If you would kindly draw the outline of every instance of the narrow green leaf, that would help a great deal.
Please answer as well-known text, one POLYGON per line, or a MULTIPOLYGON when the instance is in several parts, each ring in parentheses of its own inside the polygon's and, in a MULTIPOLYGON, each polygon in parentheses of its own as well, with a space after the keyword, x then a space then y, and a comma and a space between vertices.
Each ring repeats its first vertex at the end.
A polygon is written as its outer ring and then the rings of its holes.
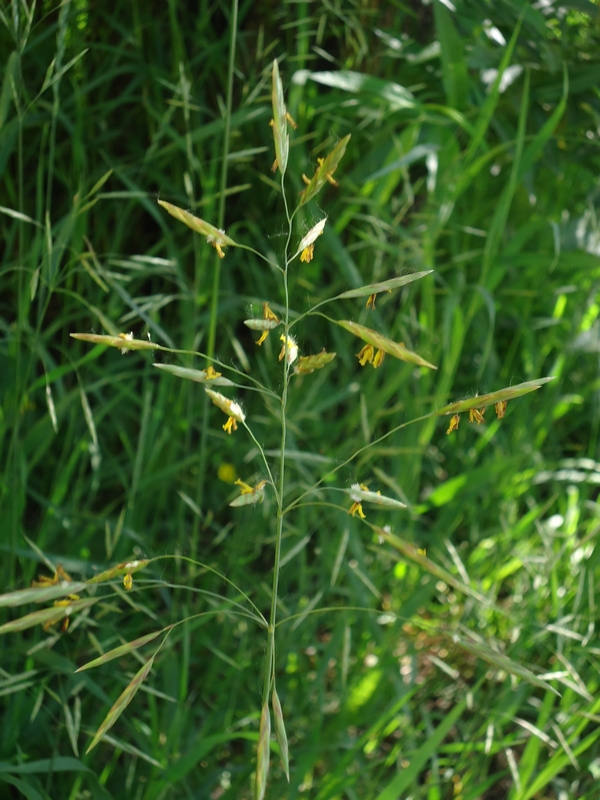
POLYGON ((113 169, 111 168, 96 182, 90 191, 83 199, 86 200, 93 196, 94 194, 98 192, 110 177, 113 173, 113 169))
POLYGON ((482 604, 487 606, 491 605, 490 601, 484 596, 466 584, 456 578, 448 571, 434 562, 421 552, 413 545, 401 538, 378 526, 369 524, 370 526, 378 535, 382 540, 386 541, 402 554, 406 558, 420 566, 432 575, 465 594, 473 598, 482 604))
POLYGON ((516 662, 505 654, 498 651, 494 648, 484 642, 469 641, 455 633, 452 640, 462 648, 504 671, 521 678, 533 685, 560 696, 560 693, 544 680, 540 679, 537 675, 527 668, 516 662))
POLYGON ((448 103, 452 107, 456 109, 464 109, 467 100, 469 79, 465 57, 465 50, 464 41, 457 32, 451 13, 439 0, 434 0, 434 16, 436 30, 441 48, 442 80, 448 103))
MULTIPOLYGON (((65 723, 71 746, 76 757, 79 757, 78 739, 80 723, 80 719, 75 719, 66 701, 63 705, 63 709, 65 717, 65 723)), ((80 702, 80 699, 78 695, 75 700, 80 702)))
POLYGON ((16 50, 11 53, 6 62, 4 70, 4 78, 2 84, 2 89, 0 93, 0 131, 3 126, 8 114, 11 99, 13 95, 15 78, 18 74, 19 64, 19 56, 16 50))
POLYGON ((55 758, 32 761, 23 764, 15 765, 5 762, 0 762, 0 773, 7 772, 15 774, 42 774, 46 775, 51 772, 67 772, 72 771, 91 772, 90 768, 77 759, 69 756, 59 756, 55 758))
POLYGON ((99 666, 124 655, 152 641, 166 631, 170 630, 172 626, 168 626, 167 628, 148 634, 121 645, 105 653, 101 656, 93 660, 78 668, 75 672, 81 672, 99 666))
POLYGON ((469 145, 465 158, 466 165, 475 157, 489 126, 498 102, 500 95, 499 89, 503 74, 509 65, 515 48, 522 23, 522 17, 519 17, 514 29, 511 37, 504 51, 498 70, 498 74, 480 111, 474 127, 474 132, 469 145))
MULTIPOLYGON (((570 765, 571 761, 568 755, 562 750, 553 755, 542 770, 538 774, 535 779, 522 793, 518 795, 518 800, 530 800, 535 797, 551 782, 553 778, 570 765)), ((600 736, 600 727, 596 727, 592 732, 581 741, 577 741, 575 737, 571 736, 572 755, 576 758, 586 752, 597 741, 600 736)))
POLYGON ((2 206, 0 206, 0 212, 8 216, 18 220, 32 224, 40 228, 45 227, 29 216, 23 213, 13 209, 2 206))
POLYGON ((424 743, 412 756, 409 761, 409 765, 396 775, 383 791, 377 796, 376 800, 398 800, 409 787, 418 779, 420 772, 433 755, 465 710, 467 700, 463 700, 451 710, 424 743))
POLYGON ((387 102, 391 110, 395 111, 417 107, 414 95, 403 86, 395 82, 350 70, 311 72, 307 70, 301 70, 294 77, 294 82, 299 84, 304 83, 309 79, 321 84, 355 94, 362 92, 370 99, 383 100, 387 102))
POLYGON ((18 789, 19 793, 28 800, 46 800, 33 786, 31 786, 28 782, 5 773, 0 775, 0 780, 14 786, 18 789))
POLYGON ((121 694, 112 707, 98 729, 91 743, 86 751, 86 755, 96 746, 101 739, 104 733, 108 731, 116 722, 129 704, 150 672, 156 653, 155 653, 141 669, 136 674, 132 680, 121 694))

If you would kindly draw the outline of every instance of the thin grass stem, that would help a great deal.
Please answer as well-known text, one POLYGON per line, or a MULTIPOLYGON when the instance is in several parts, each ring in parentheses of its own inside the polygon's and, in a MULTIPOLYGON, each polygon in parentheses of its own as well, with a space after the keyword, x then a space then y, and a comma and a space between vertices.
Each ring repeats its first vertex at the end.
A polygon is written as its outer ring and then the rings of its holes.
MULTIPOLYGON (((238 0, 232 0, 230 28, 231 33, 229 53, 226 106, 222 162, 221 166, 218 226, 221 230, 224 224, 226 191, 228 172, 228 159, 230 143, 233 85, 237 36, 238 0)), ((205 475, 207 464, 207 438, 208 434, 209 398, 205 393, 202 411, 202 428, 200 445, 198 481, 196 493, 196 500, 198 507, 202 509, 204 498, 205 475)), ((220 259, 215 257, 207 349, 207 360, 213 359, 215 347, 220 285, 220 259)), ((200 520, 195 518, 191 547, 192 556, 196 554, 198 547, 200 531, 200 520)))

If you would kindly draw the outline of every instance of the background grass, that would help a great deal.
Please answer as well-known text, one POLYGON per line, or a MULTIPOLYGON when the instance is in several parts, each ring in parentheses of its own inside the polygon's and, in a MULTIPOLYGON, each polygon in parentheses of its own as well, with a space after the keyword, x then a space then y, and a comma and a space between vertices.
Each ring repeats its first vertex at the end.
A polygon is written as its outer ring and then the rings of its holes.
MULTIPOLYGON (((455 12, 435 0, 433 4, 245 3, 239 10, 225 226, 229 234, 278 259, 284 246, 281 198, 271 172, 270 66, 278 57, 291 113, 297 121, 288 168, 296 188, 340 137, 353 134, 338 180, 302 210, 299 233, 327 214, 330 222, 310 264, 293 268, 292 287, 295 311, 349 288, 414 270, 433 269, 435 274, 392 295, 381 295, 369 317, 360 300, 338 301, 331 315, 371 324, 440 366, 436 374, 387 360, 380 370, 359 369, 351 336, 316 319, 298 330, 302 352, 337 351, 335 365, 293 382, 290 411, 290 492, 312 485, 361 447, 402 423, 453 400, 550 374, 556 380, 508 407, 506 418, 445 435, 446 420, 417 424, 392 434, 339 471, 335 486, 360 481, 410 503, 407 514, 370 514, 471 588, 462 592, 401 555, 343 512, 304 506, 288 519, 278 618, 307 613, 279 627, 277 675, 293 760, 290 786, 274 762, 267 796, 334 798, 595 798, 600 770, 596 604, 598 508, 599 114, 598 6, 579 0, 560 9, 459 0, 455 12), (513 674, 504 657, 550 679, 560 696, 513 674)), ((250 483, 263 476, 257 454, 242 436, 226 437, 216 408, 202 428, 203 389, 154 370, 151 355, 120 353, 72 341, 70 331, 129 332, 167 345, 204 350, 207 340, 216 253, 156 206, 159 197, 217 221, 232 10, 225 4, 70 2, 2 5, 0 124, 2 263, 0 274, 0 534, 2 587, 16 590, 47 570, 40 554, 78 578, 133 556, 195 555, 241 587, 267 612, 273 551, 272 505, 230 510, 236 476, 250 483)), ((132 595, 121 590, 72 622, 67 634, 37 628, 4 637, 0 668, 0 780, 8 797, 250 797, 259 717, 264 636, 256 626, 227 612, 235 592, 215 574, 175 558, 136 575, 132 595), (188 615, 204 613, 168 638, 142 691, 96 751, 83 755, 92 735, 143 659, 139 653, 75 676, 75 668, 110 648, 188 615)), ((265 299, 279 305, 275 275, 247 253, 231 249, 222 263, 216 355, 278 389, 277 345, 272 336, 259 352, 242 320, 265 299)), ((266 450, 278 447, 276 409, 246 392, 245 407, 266 450)))

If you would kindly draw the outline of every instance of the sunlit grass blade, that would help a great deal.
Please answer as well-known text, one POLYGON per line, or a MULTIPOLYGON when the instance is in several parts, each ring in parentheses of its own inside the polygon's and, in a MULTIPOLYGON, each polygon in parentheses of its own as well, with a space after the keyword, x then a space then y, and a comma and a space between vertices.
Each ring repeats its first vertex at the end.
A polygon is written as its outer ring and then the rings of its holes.
POLYGON ((105 653, 101 656, 85 664, 77 669, 76 672, 80 672, 100 666, 112 660, 139 648, 152 641, 165 632, 170 630, 173 626, 169 626, 160 630, 143 636, 129 642, 123 644, 105 653))
POLYGON ((500 85, 503 75, 510 63, 519 35, 523 19, 519 17, 513 31, 510 39, 503 53, 498 69, 498 73, 491 87, 488 95, 480 111, 474 126, 474 132, 464 159, 467 163, 475 157, 484 139, 500 97, 500 85))
POLYGON ((436 29, 441 48, 442 81, 449 106, 455 109, 464 109, 469 89, 469 77, 463 42, 456 29, 452 13, 440 2, 434 2, 433 8, 436 29))
POLYGON ((321 84, 354 94, 362 93, 367 98, 385 102, 392 111, 415 108, 418 104, 412 92, 395 81, 387 80, 360 72, 346 69, 334 71, 316 71, 312 72, 307 70, 298 71, 294 77, 294 83, 302 85, 309 79, 321 84))
POLYGON ((132 700, 151 670, 156 652, 141 669, 136 674, 132 680, 121 694, 110 710, 98 729, 91 743, 86 751, 87 755, 98 743, 104 734, 113 726, 132 700))
POLYGON ((451 573, 428 558, 425 553, 420 551, 413 545, 394 534, 376 525, 369 525, 382 540, 386 541, 402 554, 406 558, 420 566, 432 575, 465 594, 472 597, 484 605, 489 606, 490 602, 487 598, 463 582, 459 580, 451 573))
MULTIPOLYGON (((568 754, 561 750, 553 755, 544 767, 538 773, 532 783, 517 795, 517 800, 530 800, 535 797, 564 769, 571 765, 571 759, 568 754)), ((591 733, 577 743, 573 742, 571 756, 577 758, 581 756, 595 744, 600 736, 600 727, 596 727, 591 733)))
POLYGON ((432 369, 437 369, 437 367, 427 361, 417 354, 407 349, 402 343, 398 343, 367 327, 349 320, 335 321, 340 326, 354 335, 376 348, 400 360, 420 366, 426 367, 432 369))
POLYGON ((482 641, 469 640, 457 633, 453 633, 453 641, 461 647, 471 653, 481 658, 490 664, 507 673, 521 678, 527 682, 533 685, 560 696, 560 693, 544 680, 540 678, 529 669, 521 664, 516 662, 508 656, 482 641))
POLYGON ((464 712, 466 708, 466 701, 462 700, 450 711, 435 729, 420 748, 413 754, 407 767, 397 774, 390 782, 383 791, 378 794, 376 800, 398 800, 408 790, 412 783, 418 780, 421 771, 429 759, 431 759, 437 749, 464 712))

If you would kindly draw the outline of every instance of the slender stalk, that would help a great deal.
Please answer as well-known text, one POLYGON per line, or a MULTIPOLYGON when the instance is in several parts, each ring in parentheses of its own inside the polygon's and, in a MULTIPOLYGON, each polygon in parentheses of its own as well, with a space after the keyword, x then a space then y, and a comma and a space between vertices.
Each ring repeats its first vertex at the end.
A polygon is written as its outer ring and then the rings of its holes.
POLYGON ((268 633, 267 653, 263 691, 263 705, 268 702, 271 687, 274 683, 275 661, 275 635, 279 579, 281 556, 281 546, 283 534, 283 523, 285 512, 283 505, 285 484, 285 451, 287 435, 287 408, 289 384, 288 340, 289 330, 289 301, 288 272, 289 260, 288 255, 292 232, 292 217, 290 217, 284 185, 284 175, 281 179, 282 194, 288 226, 288 234, 284 251, 285 263, 283 275, 284 303, 285 307, 284 326, 284 377, 281 401, 281 431, 280 454, 280 468, 277 497, 277 526, 274 559, 272 591, 268 633))
MULTIPOLYGON (((223 229, 225 216, 225 206, 228 169, 228 161, 231 127, 233 83, 235 63, 237 29, 238 9, 238 0, 232 0, 232 16, 230 24, 231 34, 228 70, 228 77, 223 152, 221 168, 219 208, 218 217, 218 227, 223 229)), ((209 357, 213 356, 215 347, 218 310, 218 301, 220 282, 220 260, 217 256, 213 280, 207 351, 209 357)))
POLYGON ((280 505, 280 494, 275 481, 267 459, 264 450, 256 438, 250 427, 244 421, 242 424, 255 444, 260 454, 268 474, 270 482, 276 494, 277 504, 278 502, 278 509, 280 505))
MULTIPOLYGON (((230 24, 231 37, 230 42, 225 122, 220 182, 220 196, 218 218, 218 227, 223 229, 225 214, 225 202, 228 173, 228 159, 230 142, 233 84, 237 36, 238 12, 238 0, 232 0, 232 14, 230 24)), ((203 403, 197 493, 197 506, 202 509, 204 493, 205 476, 207 461, 207 443, 208 421, 210 402, 205 393, 203 403)), ((207 358, 210 363, 214 355, 216 336, 220 282, 220 259, 215 257, 208 336, 207 349, 207 358)), ((197 554, 199 535, 199 520, 195 520, 192 538, 191 552, 193 557, 197 554)))
MULTIPOLYGON (((22 343, 26 309, 24 272, 25 238, 24 220, 20 219, 18 225, 18 251, 19 255, 17 323, 14 336, 15 356, 15 368, 14 425, 11 443, 12 455, 11 528, 9 581, 12 586, 15 579, 16 557, 20 515, 19 500, 21 493, 24 489, 21 485, 21 473, 19 467, 20 430, 21 416, 20 412, 21 392, 25 386, 22 374, 22 343)), ((24 166, 23 119, 21 103, 21 89, 23 84, 22 67, 22 50, 18 46, 17 86, 15 101, 18 124, 17 145, 18 193, 18 211, 24 214, 24 166)), ((15 24, 15 36, 18 42, 18 32, 15 24)))

